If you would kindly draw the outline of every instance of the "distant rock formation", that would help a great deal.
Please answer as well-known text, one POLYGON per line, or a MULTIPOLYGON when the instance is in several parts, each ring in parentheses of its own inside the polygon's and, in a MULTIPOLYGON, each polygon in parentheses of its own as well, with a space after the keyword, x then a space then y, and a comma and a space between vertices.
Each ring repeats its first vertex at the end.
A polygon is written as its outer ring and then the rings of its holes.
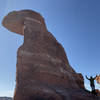
POLYGON ((12 100, 12 98, 10 97, 0 97, 0 100, 12 100))
POLYGON ((99 74, 96 78, 97 83, 100 84, 100 76, 99 74))
POLYGON ((23 10, 19 11, 15 11, 8 14, 4 19, 2 23, 4 27, 13 32, 17 33, 21 35, 24 35, 24 42, 22 46, 18 49, 17 56, 17 63, 16 82, 16 87, 14 96, 14 100, 100 100, 94 96, 86 91, 85 92, 84 84, 84 80, 82 75, 75 72, 72 68, 69 63, 63 47, 47 29, 43 18, 39 13, 29 10, 23 10))

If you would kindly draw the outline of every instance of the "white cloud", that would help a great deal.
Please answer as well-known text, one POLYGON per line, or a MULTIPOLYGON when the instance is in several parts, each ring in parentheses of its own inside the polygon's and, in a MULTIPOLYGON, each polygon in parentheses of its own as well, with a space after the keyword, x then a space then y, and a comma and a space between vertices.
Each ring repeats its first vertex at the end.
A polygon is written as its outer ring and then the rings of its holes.
POLYGON ((85 84, 85 88, 88 90, 92 90, 91 89, 89 84, 85 84))
MULTIPOLYGON (((89 84, 85 84, 85 88, 88 90, 91 90, 91 88, 89 84)), ((100 84, 95 83, 95 88, 100 90, 100 84)))
POLYGON ((96 89, 99 89, 100 91, 100 84, 97 84, 96 82, 96 89))
POLYGON ((6 96, 7 97, 13 97, 14 93, 14 90, 11 90, 7 91, 0 91, 0 97, 6 96))

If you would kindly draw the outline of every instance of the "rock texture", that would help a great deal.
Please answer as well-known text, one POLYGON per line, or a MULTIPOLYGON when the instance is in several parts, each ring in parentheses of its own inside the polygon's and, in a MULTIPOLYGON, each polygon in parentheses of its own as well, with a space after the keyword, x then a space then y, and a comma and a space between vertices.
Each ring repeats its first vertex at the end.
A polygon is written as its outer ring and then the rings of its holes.
POLYGON ((19 34, 24 35, 24 42, 22 46, 18 49, 17 56, 17 63, 16 82, 16 87, 15 91, 14 100, 98 100, 100 99, 97 95, 96 97, 90 93, 85 90, 84 85, 84 80, 82 75, 75 72, 72 68, 69 63, 63 47, 62 46, 47 29, 43 18, 40 14, 30 10, 24 10, 20 11, 15 11, 8 14, 4 19, 2 23, 4 27, 11 31, 19 34))
POLYGON ((100 84, 100 76, 99 74, 96 78, 97 83, 100 84))
POLYGON ((9 30, 13 32, 17 33, 21 35, 24 35, 24 24, 25 20, 28 20, 29 19, 34 21, 34 28, 33 26, 34 30, 39 30, 36 28, 40 28, 38 27, 42 25, 42 29, 45 28, 46 28, 45 25, 44 20, 40 14, 36 12, 29 10, 21 10, 23 11, 18 12, 20 11, 15 11, 11 12, 6 16, 4 18, 2 23, 4 27, 5 27, 9 30), (39 25, 39 26, 36 25, 40 24, 39 25))

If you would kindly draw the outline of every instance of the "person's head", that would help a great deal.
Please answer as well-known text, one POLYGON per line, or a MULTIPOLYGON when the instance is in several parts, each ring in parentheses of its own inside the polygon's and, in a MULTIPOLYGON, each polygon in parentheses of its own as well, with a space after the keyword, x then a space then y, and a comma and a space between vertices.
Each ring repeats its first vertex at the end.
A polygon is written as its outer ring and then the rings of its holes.
POLYGON ((94 77, 90 76, 90 79, 94 77))

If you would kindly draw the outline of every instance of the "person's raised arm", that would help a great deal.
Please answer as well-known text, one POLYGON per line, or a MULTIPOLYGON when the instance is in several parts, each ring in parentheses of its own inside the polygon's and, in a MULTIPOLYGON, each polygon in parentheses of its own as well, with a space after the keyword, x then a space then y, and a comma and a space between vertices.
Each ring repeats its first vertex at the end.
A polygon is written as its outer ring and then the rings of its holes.
POLYGON ((86 74, 86 78, 89 80, 90 80, 87 76, 86 74))
POLYGON ((96 79, 97 75, 94 77, 94 81, 96 79))

